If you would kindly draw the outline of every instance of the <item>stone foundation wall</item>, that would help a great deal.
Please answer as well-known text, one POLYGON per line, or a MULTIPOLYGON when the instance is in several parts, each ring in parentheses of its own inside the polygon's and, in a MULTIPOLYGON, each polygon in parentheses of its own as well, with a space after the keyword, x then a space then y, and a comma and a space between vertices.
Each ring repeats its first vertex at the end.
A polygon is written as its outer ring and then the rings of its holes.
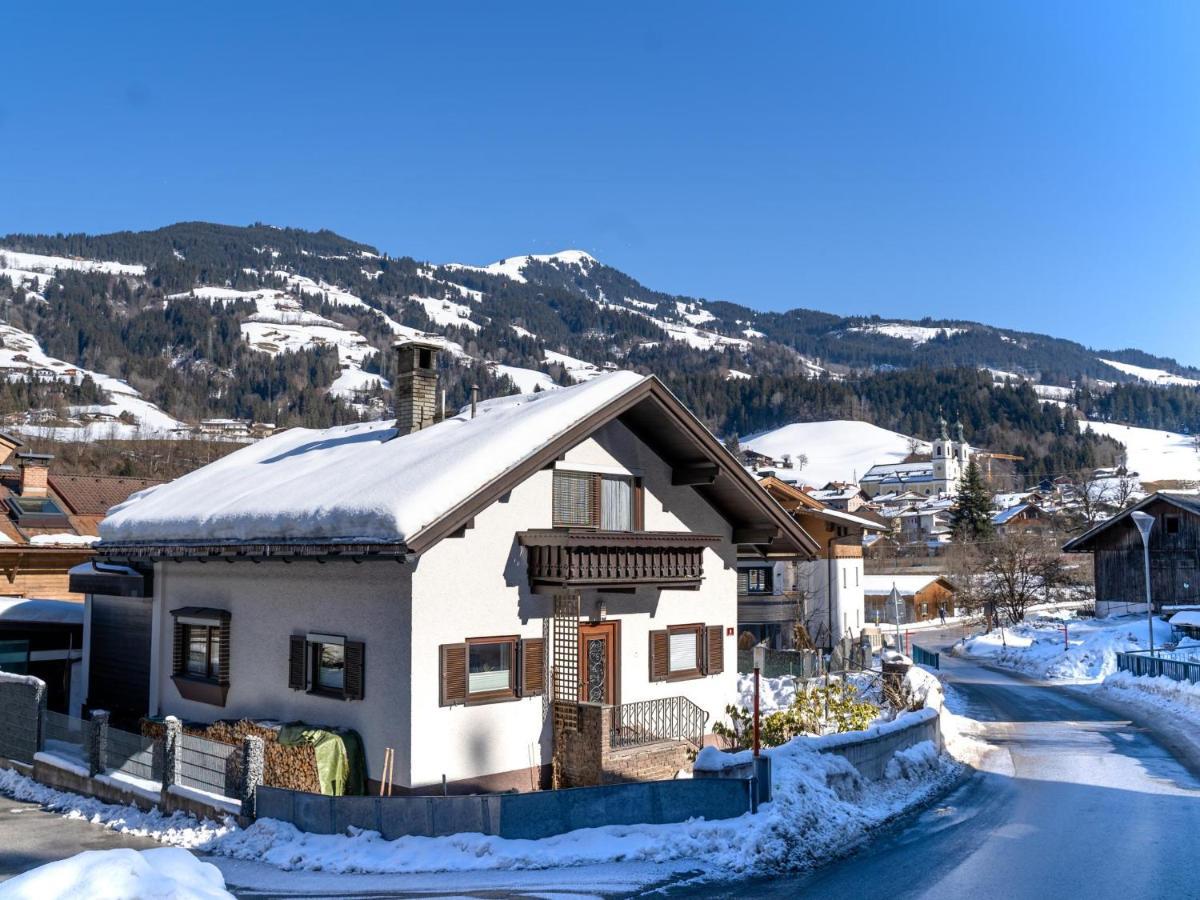
POLYGON ((560 752, 556 754, 558 767, 558 787, 584 787, 672 779, 681 770, 690 770, 690 745, 685 742, 670 741, 614 750, 609 746, 612 715, 612 707, 598 704, 579 704, 577 731, 560 734, 560 752))

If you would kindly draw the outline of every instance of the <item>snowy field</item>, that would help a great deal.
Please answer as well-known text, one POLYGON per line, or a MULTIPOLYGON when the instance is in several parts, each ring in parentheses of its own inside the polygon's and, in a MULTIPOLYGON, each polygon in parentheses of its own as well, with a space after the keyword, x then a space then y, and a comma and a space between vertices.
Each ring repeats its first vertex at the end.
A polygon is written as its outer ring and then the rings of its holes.
POLYGON ((1148 368, 1126 363, 1100 358, 1101 362, 1125 374, 1151 384, 1162 385, 1200 386, 1200 380, 1192 379, 1177 375, 1160 369, 1148 368))
MULTIPOLYGON (((1079 682, 1096 682, 1117 671, 1116 656, 1119 652, 1148 648, 1149 629, 1145 616, 1117 616, 1101 619, 1039 619, 965 639, 955 647, 954 654, 985 659, 1039 678, 1079 682), (1064 624, 1067 630, 1067 639, 1064 645, 1064 624)), ((1154 620, 1154 645, 1159 646, 1172 639, 1173 629, 1162 621, 1154 620)))
MULTIPOLYGON (((797 423, 741 440, 742 446, 777 459, 789 453, 794 460, 802 454, 808 457, 808 462, 803 469, 785 473, 789 478, 794 476, 805 483, 821 486, 833 480, 857 481, 872 465, 898 463, 908 456, 910 437, 864 422, 844 420, 797 423)), ((922 441, 918 450, 928 453, 931 445, 922 441)))
POLYGON ((1141 481, 1181 480, 1190 481, 1200 479, 1200 456, 1195 447, 1191 436, 1177 433, 1113 423, 1093 422, 1086 423, 1095 433, 1111 437, 1125 445, 1127 449, 1127 469, 1137 472, 1141 481))

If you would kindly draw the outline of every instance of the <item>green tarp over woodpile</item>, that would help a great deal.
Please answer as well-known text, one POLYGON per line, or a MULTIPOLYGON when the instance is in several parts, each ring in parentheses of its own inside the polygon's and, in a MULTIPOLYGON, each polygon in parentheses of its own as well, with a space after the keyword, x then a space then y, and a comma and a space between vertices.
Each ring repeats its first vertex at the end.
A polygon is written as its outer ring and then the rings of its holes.
POLYGON ((289 746, 307 743, 314 747, 319 781, 323 795, 363 795, 365 791, 365 756, 361 739, 357 732, 352 730, 342 730, 334 731, 308 726, 302 723, 293 723, 280 727, 278 740, 281 745, 289 746))

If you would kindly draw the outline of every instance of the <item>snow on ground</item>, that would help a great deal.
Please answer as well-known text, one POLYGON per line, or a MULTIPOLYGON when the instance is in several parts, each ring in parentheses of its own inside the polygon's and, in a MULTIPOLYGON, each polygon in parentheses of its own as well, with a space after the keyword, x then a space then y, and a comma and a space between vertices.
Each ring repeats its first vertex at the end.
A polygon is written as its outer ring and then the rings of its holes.
POLYGON ((1200 685, 1185 681, 1178 681, 1165 677, 1136 677, 1130 672, 1115 672, 1107 676, 1097 690, 1102 694, 1107 694, 1117 699, 1122 699, 1157 708, 1195 729, 1195 733, 1200 733, 1200 685))
POLYGON ((517 387, 521 393, 533 393, 535 389, 546 390, 554 390, 560 387, 548 374, 536 370, 493 363, 489 363, 489 368, 497 375, 507 376, 517 387))
POLYGON ((477 266, 453 263, 446 264, 442 267, 449 270, 461 270, 474 271, 503 276, 520 283, 528 281, 521 272, 529 262, 534 261, 560 266, 575 266, 586 271, 599 262, 585 252, 578 250, 565 250, 554 254, 518 256, 507 258, 485 266, 477 266))
POLYGON ((518 336, 532 339, 536 339, 538 337, 534 333, 520 326, 514 324, 510 324, 510 327, 518 336))
MULTIPOLYGON (((1116 654, 1127 650, 1148 649, 1147 639, 1149 630, 1145 616, 1116 616, 1100 619, 1037 619, 968 638, 956 645, 954 653, 990 661, 1040 678, 1081 682, 1094 682, 1116 672, 1116 654), (1063 624, 1069 633, 1064 647, 1063 624)), ((1157 618, 1154 622, 1154 640, 1157 647, 1172 639, 1173 629, 1157 618)))
POLYGON ((556 351, 544 350, 545 361, 549 364, 558 364, 565 369, 569 378, 575 382, 587 381, 601 375, 605 372, 601 367, 556 351))
POLYGON ((0 886, 0 898, 7 900, 52 900, 85 897, 101 900, 211 900, 234 897, 225 888, 225 880, 218 868, 179 848, 168 847, 140 851, 124 848, 101 851, 86 851, 69 858, 55 861, 14 877, 0 886))
POLYGON ((357 367, 346 367, 330 386, 329 393, 333 395, 349 401, 355 400, 360 392, 381 388, 386 389, 390 388, 389 382, 377 374, 366 372, 357 367))
POLYGON ((915 346, 919 346, 939 336, 951 337, 964 332, 968 329, 949 327, 933 327, 896 323, 871 323, 849 328, 847 331, 879 334, 910 342, 915 346))
POLYGON ((60 270, 68 270, 139 276, 145 276, 146 266, 138 264, 128 264, 112 261, 93 260, 27 253, 0 248, 0 266, 8 268, 51 274, 60 270))
POLYGON ((411 302, 420 305, 429 319, 442 327, 456 326, 478 331, 482 326, 470 318, 472 312, 471 307, 442 298, 422 297, 413 295, 407 298, 411 302))
MULTIPOLYGON (((789 453, 795 461, 802 453, 809 459, 803 469, 792 470, 799 481, 820 486, 833 480, 857 480, 874 464, 898 463, 908 456, 910 437, 859 421, 837 420, 831 421, 792 424, 742 440, 742 446, 777 459, 789 453)), ((919 449, 929 453, 929 444, 921 441, 919 449)))
POLYGON ((1200 380, 1193 379, 1171 373, 1161 369, 1148 368, 1122 362, 1100 358, 1101 362, 1123 373, 1152 384, 1163 385, 1200 386, 1200 380))
POLYGON ((1189 481, 1200 479, 1200 459, 1191 436, 1177 433, 1106 422, 1089 421, 1086 425, 1098 434, 1109 436, 1125 445, 1127 452, 1126 466, 1130 472, 1136 472, 1142 481, 1180 480, 1189 481))
POLYGON ((691 303, 687 303, 676 301, 676 314, 690 324, 696 326, 715 320, 715 316, 700 304, 696 302, 691 303))
MULTIPOLYGON (((184 425, 142 397, 139 392, 122 380, 75 366, 47 355, 34 336, 11 325, 0 324, 0 376, 8 380, 49 379, 79 384, 88 375, 108 396, 108 403, 81 408, 93 413, 102 413, 113 418, 127 412, 136 418, 138 426, 112 422, 102 424, 105 431, 115 431, 120 437, 162 436, 184 425)), ((30 425, 15 425, 12 430, 30 434, 30 425)))
POLYGON ((748 373, 734 369, 729 369, 726 375, 726 380, 749 380, 752 376, 748 373))

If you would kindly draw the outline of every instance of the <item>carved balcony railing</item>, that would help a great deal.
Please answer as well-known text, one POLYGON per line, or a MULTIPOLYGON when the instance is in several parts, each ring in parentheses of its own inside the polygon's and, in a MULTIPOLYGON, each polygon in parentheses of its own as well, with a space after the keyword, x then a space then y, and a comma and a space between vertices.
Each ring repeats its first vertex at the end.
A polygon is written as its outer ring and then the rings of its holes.
POLYGON ((703 550, 720 541, 720 536, 687 532, 619 532, 564 528, 529 530, 518 534, 519 543, 525 548, 531 586, 590 586, 618 588, 646 585, 675 588, 698 588, 703 578, 703 550))

